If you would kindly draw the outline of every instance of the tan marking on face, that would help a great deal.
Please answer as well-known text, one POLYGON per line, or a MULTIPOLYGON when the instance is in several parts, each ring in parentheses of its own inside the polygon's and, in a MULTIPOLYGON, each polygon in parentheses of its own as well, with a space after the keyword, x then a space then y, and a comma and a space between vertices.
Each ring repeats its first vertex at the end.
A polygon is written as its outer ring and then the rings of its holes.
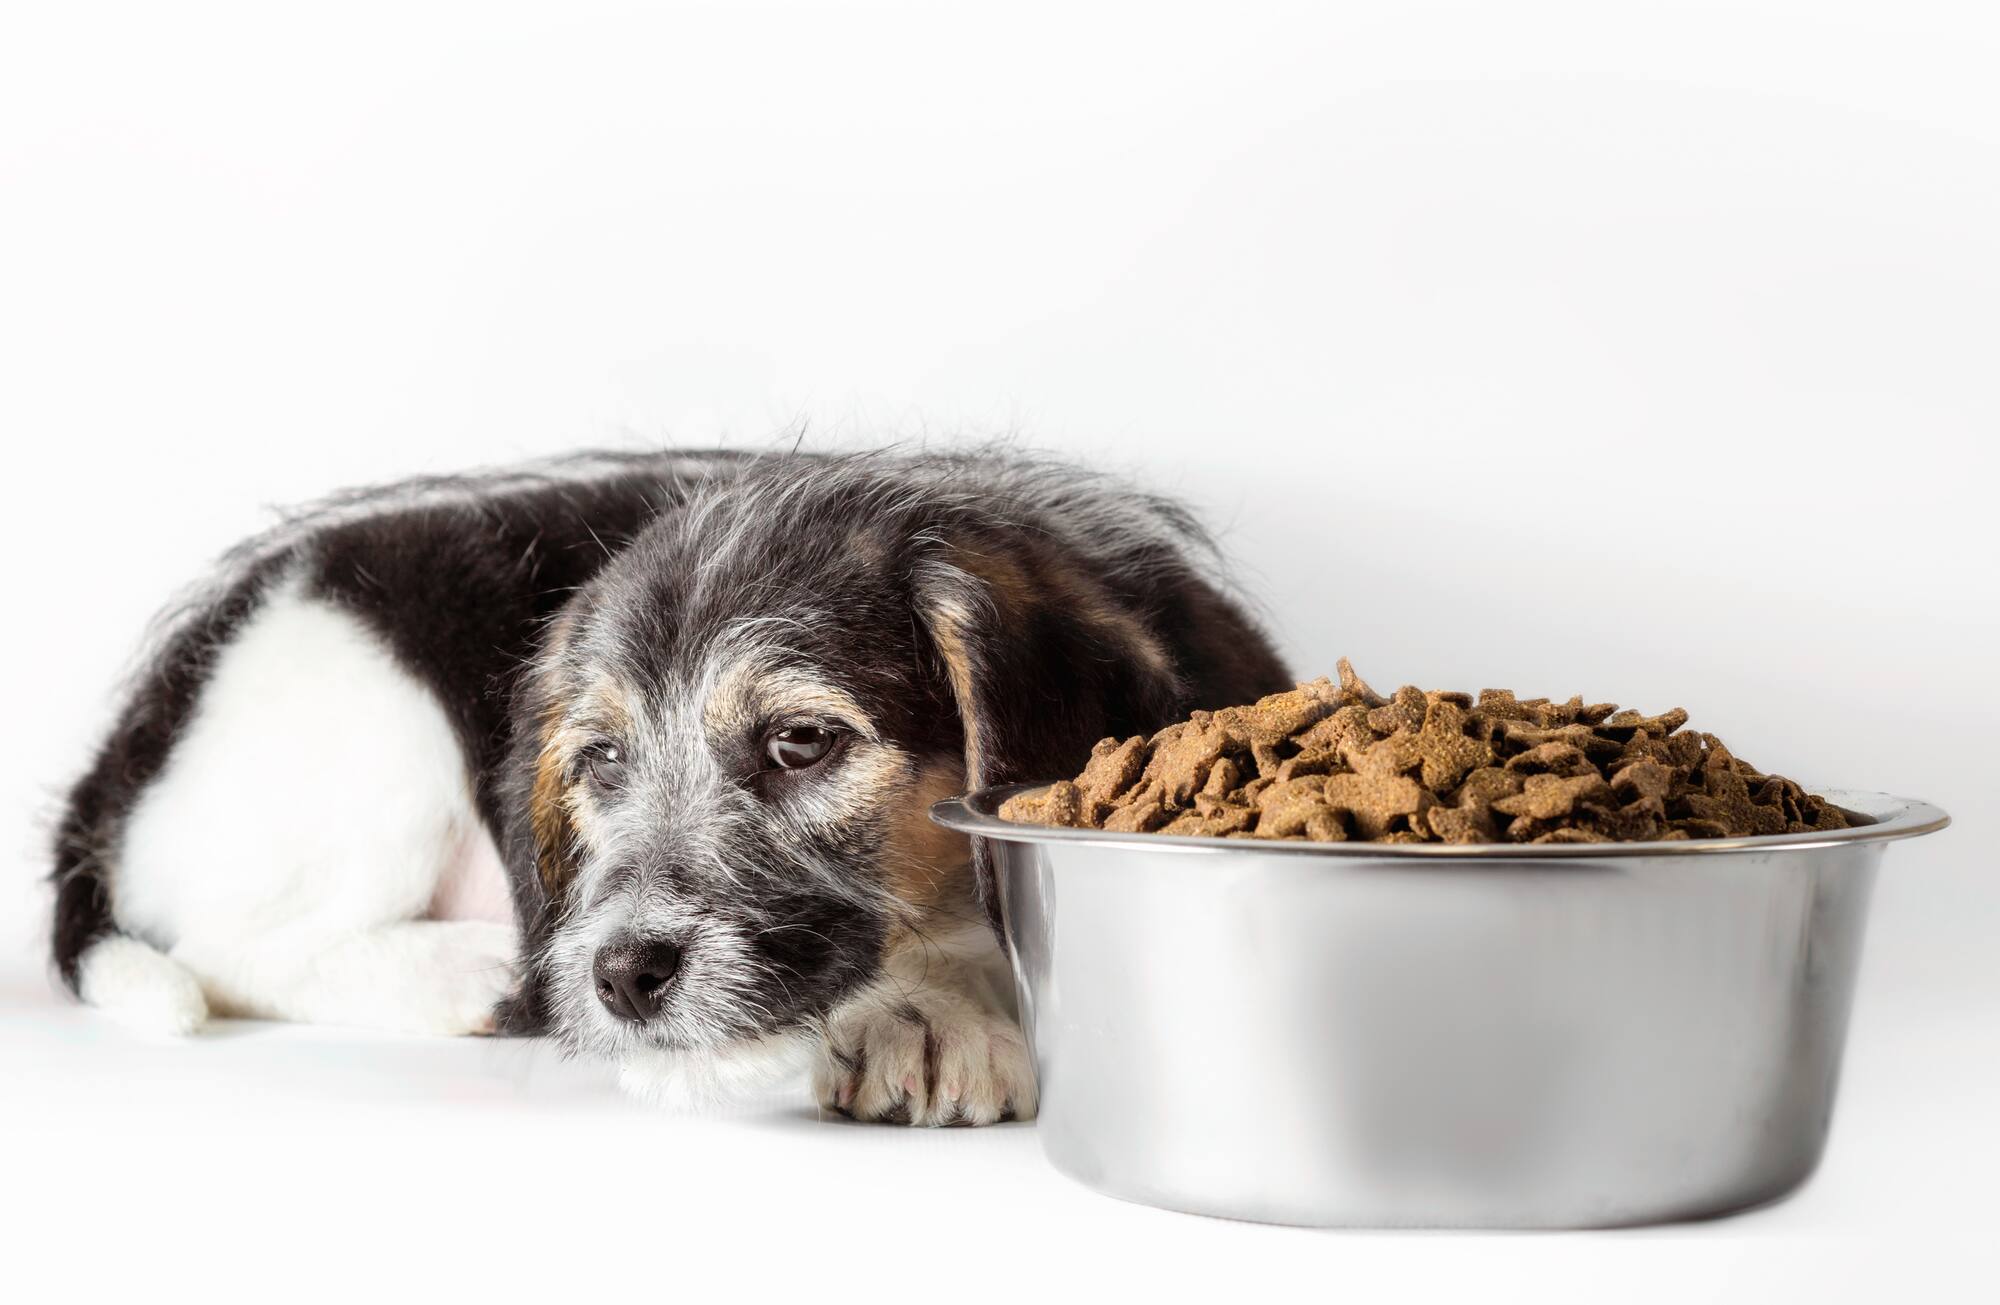
POLYGON ((551 900, 558 900, 572 870, 570 862, 574 840, 568 812, 567 775, 568 755, 558 742, 561 708, 555 705, 544 717, 542 741, 530 798, 530 822, 536 850, 538 872, 544 891, 551 900))
MULTIPOLYGON (((965 767, 955 758, 938 757, 918 763, 896 793, 883 795, 891 810, 881 856, 882 871, 890 891, 910 908, 910 924, 919 925, 942 912, 957 916, 975 908, 970 838, 936 824, 928 817, 932 804, 965 791, 965 767)), ((892 927, 890 945, 896 945, 905 929, 892 927)))
POLYGON ((809 782, 806 792, 791 804, 793 810, 812 822, 827 826, 844 826, 856 821, 871 821, 884 811, 894 810, 911 772, 908 755, 893 745, 856 738, 833 770, 809 782))
POLYGON ((541 742, 530 799, 530 823, 536 846, 538 875, 551 900, 557 899, 574 871, 573 859, 579 842, 589 837, 596 810, 572 780, 575 760, 582 749, 601 737, 630 738, 631 712, 627 686, 610 676, 600 676, 567 700, 557 692, 551 694, 542 717, 541 742))
POLYGON ((844 725, 869 740, 878 737, 872 718, 849 693, 801 668, 774 664, 750 656, 729 665, 716 678, 702 707, 704 727, 715 739, 741 735, 768 722, 793 719, 844 725))
POLYGON ((582 742, 597 737, 621 741, 631 737, 633 717, 630 688, 613 676, 600 674, 575 694, 566 704, 564 728, 582 742))
MULTIPOLYGON (((558 737, 565 712, 555 677, 545 677, 542 682, 543 702, 538 724, 539 747, 529 801, 530 829, 534 844, 538 876, 550 901, 558 900, 569 875, 569 859, 574 836, 568 824, 564 786, 567 758, 559 747, 558 737)), ((575 618, 566 612, 552 623, 543 656, 552 664, 561 664, 575 632, 575 618)))
MULTIPOLYGON (((560 756, 564 775, 574 775, 576 758, 590 744, 605 739, 626 747, 631 747, 633 717, 630 687, 617 678, 601 674, 570 701, 563 723, 551 737, 551 745, 560 756)), ((598 812, 590 792, 580 781, 568 785, 564 793, 564 808, 573 827, 585 845, 593 840, 598 812)))

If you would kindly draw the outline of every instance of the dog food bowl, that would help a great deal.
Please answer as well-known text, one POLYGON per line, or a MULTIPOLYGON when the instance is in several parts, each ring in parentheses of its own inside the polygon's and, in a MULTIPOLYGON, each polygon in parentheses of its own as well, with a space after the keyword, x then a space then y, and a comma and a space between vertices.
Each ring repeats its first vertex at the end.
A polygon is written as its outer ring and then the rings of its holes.
POLYGON ((1712 1215, 1775 1200, 1805 1181, 1824 1151, 1873 878, 1888 842, 1944 828, 1946 813, 1922 802, 1856 791, 1822 795, 1874 823, 1835 832, 1636 844, 1462 846, 1299 843, 1130 835, 1014 824, 996 816, 1017 786, 985 790, 932 808, 939 823, 990 841, 1022 1013, 1040 1077, 1042 1147, 1059 1170, 1110 1195, 1192 1213, 1308 1225, 1563 1228, 1623 1225, 1712 1215))

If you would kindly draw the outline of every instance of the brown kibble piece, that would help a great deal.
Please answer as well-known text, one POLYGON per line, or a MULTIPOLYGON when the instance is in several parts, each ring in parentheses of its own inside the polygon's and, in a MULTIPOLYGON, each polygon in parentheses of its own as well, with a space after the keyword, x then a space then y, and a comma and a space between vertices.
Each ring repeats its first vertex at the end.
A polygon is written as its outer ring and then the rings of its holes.
POLYGON ((1207 721, 1192 721, 1155 736, 1154 752, 1144 771, 1145 777, 1158 779, 1164 787, 1168 801, 1183 806, 1207 781, 1210 768, 1222 755, 1229 742, 1226 730, 1207 721))
POLYGON ((1326 842, 1345 841, 1348 836, 1344 825, 1336 814, 1329 810, 1314 814, 1307 819, 1304 828, 1305 835, 1310 841, 1326 842))
POLYGON ((1688 713, 1683 708, 1675 708, 1658 716, 1646 717, 1635 711, 1621 711, 1603 718, 1598 728, 1609 734, 1629 734, 1642 729, 1655 737, 1663 738, 1672 734, 1683 726, 1688 719, 1688 713))
POLYGON ((1303 778, 1275 783, 1260 794, 1255 801, 1259 812, 1258 831, 1267 837, 1286 837, 1303 832, 1307 823, 1313 816, 1330 814, 1323 792, 1326 780, 1319 776, 1308 776, 1303 778))
POLYGON ((1540 820, 1551 820, 1574 813, 1580 801, 1609 794, 1608 785, 1601 775, 1593 773, 1572 777, 1544 774, 1528 776, 1522 793, 1495 801, 1491 806, 1498 812, 1540 820))
POLYGON ((1422 690, 1407 685, 1398 689, 1388 703, 1369 712, 1366 723, 1378 734, 1387 735, 1400 730, 1416 730, 1421 728, 1429 704, 1422 690))
POLYGON ((1325 804, 1330 809, 1350 815, 1357 832, 1363 839, 1379 839, 1388 831, 1392 817, 1413 814, 1421 808, 1421 790, 1414 780, 1398 776, 1343 774, 1329 777, 1324 781, 1325 804))
POLYGON ((1498 830, 1489 811, 1484 804, 1476 806, 1433 807, 1425 815, 1433 833, 1442 841, 1448 843, 1488 843, 1496 840, 1498 830))
POLYGON ((1019 823, 1038 824, 1051 824, 1046 818, 1047 808, 1046 789, 1025 791, 1010 798, 999 807, 1001 818, 1019 823))
POLYGON ((1098 801, 1113 802, 1140 777, 1145 765, 1145 738, 1134 736, 1121 743, 1106 738, 1094 746, 1091 759, 1076 781, 1077 787, 1087 796, 1098 801))
POLYGON ((1692 769, 1700 762, 1702 755, 1702 736, 1697 733, 1677 734, 1664 740, 1664 746, 1673 765, 1684 770, 1692 769))
POLYGON ((1303 685, 1291 691, 1270 695, 1249 706, 1224 709, 1213 714, 1214 721, 1230 732, 1232 739, 1246 746, 1259 739, 1275 741, 1297 734, 1330 713, 1335 705, 1309 685, 1303 685))
POLYGON ((1607 836, 1585 827, 1563 827, 1551 830, 1534 838, 1532 843, 1600 843, 1614 841, 1607 836))
POLYGON ((1594 767, 1582 750, 1572 743, 1564 741, 1552 741, 1539 744, 1508 759, 1505 764, 1506 770, 1525 775, 1548 773, 1563 776, 1573 776, 1588 772, 1594 773, 1594 767))
POLYGON ((1079 827, 1085 823, 1083 816, 1083 797, 1080 789, 1073 782, 1059 781, 1051 785, 1046 795, 1045 815, 1049 823, 1066 826, 1079 827))
POLYGON ((1302 752, 1280 762, 1274 773, 1275 781, 1282 783, 1301 776, 1326 774, 1340 767, 1341 758, 1331 749, 1311 752, 1302 752))
POLYGON ((1772 834, 1782 832, 1785 823, 1782 813, 1771 807, 1759 805, 1752 800, 1744 776, 1733 771, 1711 770, 1705 775, 1705 792, 1688 794, 1686 800, 1694 816, 1715 823, 1732 835, 1772 834))
POLYGON ((1350 661, 1343 657, 1337 661, 1337 672, 1340 689, 1346 701, 1371 708, 1381 706, 1386 701, 1363 681, 1356 673, 1350 661))
POLYGON ((1072 781, 1056 781, 1045 789, 1019 794, 1001 807, 1001 816, 1007 819, 1060 827, 1081 827, 1084 823, 1082 793, 1072 781))
POLYGON ((1484 741, 1466 736, 1466 711, 1457 703, 1435 693, 1429 697, 1425 716, 1414 738, 1414 746, 1420 761, 1422 783, 1434 792, 1454 787, 1474 768, 1486 765, 1495 759, 1492 748, 1484 741))
POLYGON ((1246 835, 1257 813, 1248 808, 1232 808, 1213 816, 1205 816, 1191 812, 1182 815, 1158 831, 1167 834, 1207 837, 1221 837, 1242 833, 1246 835))
POLYGON ((1377 736, 1367 723, 1368 708, 1353 703, 1339 709, 1296 738, 1294 742, 1301 752, 1333 751, 1351 766, 1355 759, 1375 743, 1377 736))
POLYGON ((1455 795, 1456 804, 1462 807, 1473 806, 1483 810, 1495 799, 1521 793, 1525 780, 1519 773, 1495 767, 1484 767, 1469 773, 1455 795))
POLYGON ((1162 802, 1157 797, 1141 803, 1117 807, 1105 819, 1101 827, 1108 831, 1136 833, 1152 831, 1167 823, 1168 815, 1162 802))
POLYGON ((1237 789, 1241 783, 1242 768, 1234 758, 1224 756, 1216 760, 1202 789, 1203 794, 1213 797, 1223 797, 1237 789))
POLYGON ((1476 700, 1475 709, 1485 719, 1496 722, 1509 720, 1524 721, 1529 719, 1528 711, 1509 690, 1493 689, 1481 689, 1476 700))
POLYGON ((1521 723, 1509 722, 1502 725, 1503 749, 1516 752, 1553 742, 1569 744, 1594 760, 1622 755, 1626 746, 1624 742, 1601 735, 1588 725, 1576 723, 1565 723, 1542 727, 1521 723))
POLYGON ((1655 760, 1643 759, 1622 766, 1612 775, 1611 783, 1614 793, 1626 800, 1645 798, 1664 800, 1671 791, 1674 775, 1670 768, 1655 760))

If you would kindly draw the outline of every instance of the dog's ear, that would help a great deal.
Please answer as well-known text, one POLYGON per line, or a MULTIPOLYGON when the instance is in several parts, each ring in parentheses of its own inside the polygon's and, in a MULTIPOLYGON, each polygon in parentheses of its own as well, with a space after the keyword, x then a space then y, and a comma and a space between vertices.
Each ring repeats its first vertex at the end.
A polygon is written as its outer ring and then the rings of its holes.
POLYGON ((506 860, 525 968, 518 991, 499 1006, 501 1031, 526 1034, 539 1033, 547 1026, 538 962, 542 948, 558 916, 581 850, 569 805, 568 781, 569 753, 563 733, 565 715, 557 670, 567 649, 568 623, 561 618, 552 626, 539 659, 525 670, 515 692, 511 713, 511 736, 502 781, 506 860))
MULTIPOLYGON (((914 602, 963 730, 965 781, 969 790, 998 784, 1063 779, 1079 771, 1099 738, 1152 732, 1187 712, 1187 685, 1144 600, 1087 559, 1062 551, 1053 540, 1025 533, 933 543, 912 568, 914 602)), ((997 909, 983 845, 976 839, 974 854, 981 904, 997 926, 997 909)))
POLYGON ((567 755, 557 741, 556 711, 543 712, 536 721, 526 808, 527 832, 531 845, 536 883, 546 904, 552 908, 560 904, 563 892, 573 874, 578 842, 568 806, 567 755))

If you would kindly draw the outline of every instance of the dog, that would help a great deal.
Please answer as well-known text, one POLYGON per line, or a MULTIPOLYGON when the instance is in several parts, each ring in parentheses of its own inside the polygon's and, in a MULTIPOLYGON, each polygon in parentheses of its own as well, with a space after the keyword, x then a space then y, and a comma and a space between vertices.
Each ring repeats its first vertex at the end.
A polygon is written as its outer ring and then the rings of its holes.
POLYGON ((639 1096, 698 1104, 808 1068, 818 1104, 858 1119, 939 1125, 1031 1117, 1037 1091, 1008 981, 995 894, 980 848, 927 820, 931 803, 970 788, 1072 774, 1100 737, 1149 732, 1196 709, 1243 702, 1291 683, 1264 634, 1222 583, 1216 550, 1182 507, 1073 466, 1001 453, 768 454, 586 454, 516 470, 423 480, 335 496, 240 546, 161 624, 114 727, 69 797, 55 833, 53 959, 64 983, 85 1002, 160 1032, 192 1032, 212 1013, 448 1034, 550 1034, 571 1052, 610 1058, 639 1096))

